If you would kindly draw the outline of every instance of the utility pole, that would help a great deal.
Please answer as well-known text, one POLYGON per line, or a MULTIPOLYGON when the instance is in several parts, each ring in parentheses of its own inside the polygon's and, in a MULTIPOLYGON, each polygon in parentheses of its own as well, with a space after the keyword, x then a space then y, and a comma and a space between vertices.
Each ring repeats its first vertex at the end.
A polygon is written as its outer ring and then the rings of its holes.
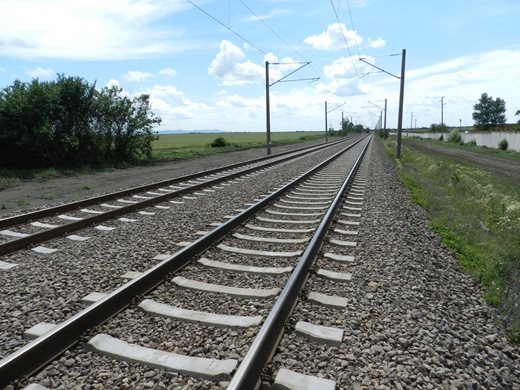
MULTIPOLYGON (((327 101, 325 101, 325 139, 327 143, 328 141, 328 113, 329 113, 345 105, 347 103, 343 103, 329 110, 328 109, 327 101)), ((342 119, 343 117, 343 111, 342 113, 342 119)))
POLYGON ((447 103, 444 103, 444 96, 442 96, 440 101, 441 103, 441 130, 442 132, 444 128, 443 115, 443 106, 447 103))
POLYGON ((384 113, 384 129, 386 132, 386 128, 387 112, 387 98, 385 98, 384 113))
POLYGON ((399 160, 401 157, 401 149, 402 127, 403 113, 404 93, 405 71, 406 49, 402 49, 402 60, 401 69, 400 86, 399 109, 398 114, 397 137, 397 143, 396 156, 399 160))
POLYGON ((411 112, 411 118, 410 125, 410 129, 413 129, 413 114, 415 113, 411 112))
POLYGON ((272 65, 296 65, 300 64, 301 66, 274 82, 270 84, 269 81, 269 62, 267 61, 265 62, 266 92, 266 124, 267 146, 267 155, 271 155, 271 134, 270 111, 270 95, 269 88, 274 85, 280 82, 307 81, 316 81, 320 79, 318 78, 292 79, 286 80, 288 77, 311 63, 310 61, 305 62, 285 63, 279 63, 273 62, 272 65))
POLYGON ((266 84, 266 123, 267 145, 267 155, 271 155, 271 136, 270 131, 271 133, 270 114, 270 99, 269 86, 270 88, 269 79, 269 62, 267 61, 265 62, 265 66, 266 72, 265 70, 266 84))
MULTIPOLYGON (((406 53, 406 49, 403 49, 402 52, 401 77, 397 76, 387 71, 368 62, 363 58, 358 59, 370 66, 375 68, 387 74, 400 80, 400 87, 399 106, 398 115, 397 138, 396 156, 399 160, 401 156, 401 149, 402 127, 403 113, 404 91, 405 71, 406 53)), ((386 98, 385 100, 385 107, 386 105, 386 98)), ((399 55, 398 53, 393 55, 399 55)))
MULTIPOLYGON (((383 129, 386 130, 386 126, 387 110, 387 100, 385 97, 384 103, 385 101, 384 110, 384 122, 383 129)), ((383 108, 377 105, 370 101, 368 101, 368 103, 382 110, 383 110, 383 108)))
POLYGON ((327 101, 325 101, 325 141, 328 142, 328 119, 327 105, 327 101))

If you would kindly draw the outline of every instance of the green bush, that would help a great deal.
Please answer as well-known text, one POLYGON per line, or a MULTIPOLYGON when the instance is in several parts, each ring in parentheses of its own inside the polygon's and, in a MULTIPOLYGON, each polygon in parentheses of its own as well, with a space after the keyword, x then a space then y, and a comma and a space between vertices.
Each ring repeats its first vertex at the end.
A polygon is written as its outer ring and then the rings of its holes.
POLYGON ((462 139, 459 130, 455 129, 453 130, 451 130, 448 137, 448 141, 454 143, 461 143, 462 141, 462 139))
POLYGON ((498 145, 499 149, 503 150, 507 150, 508 148, 508 141, 505 139, 504 139, 500 141, 498 145))
POLYGON ((476 145, 476 140, 471 140, 466 144, 472 146, 476 146, 477 144, 476 145))
POLYGON ((440 141, 443 141, 444 140, 444 136, 442 133, 439 138, 440 141))
POLYGON ((228 143, 225 139, 224 137, 219 137, 210 143, 210 146, 214 148, 219 147, 224 147, 228 145, 228 143))

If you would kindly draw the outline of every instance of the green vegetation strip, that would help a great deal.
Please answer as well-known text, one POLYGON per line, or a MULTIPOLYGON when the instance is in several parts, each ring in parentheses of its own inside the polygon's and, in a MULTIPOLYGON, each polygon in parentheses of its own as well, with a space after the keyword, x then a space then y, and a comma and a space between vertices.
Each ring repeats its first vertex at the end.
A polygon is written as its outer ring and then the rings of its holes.
MULTIPOLYGON (((473 166, 459 162, 441 155, 426 153, 407 147, 397 167, 401 183, 411 190, 411 199, 428 211, 431 217, 431 228, 441 236, 444 244, 453 250, 460 262, 471 276, 475 278, 484 288, 486 292, 484 298, 499 309, 501 317, 511 339, 516 342, 520 341, 520 186, 505 179, 497 177, 473 166)), ((395 159, 395 141, 387 140, 384 144, 388 155, 395 159)))
MULTIPOLYGON (((265 147, 266 143, 266 136, 265 132, 228 132, 230 133, 170 134, 161 134, 152 144, 152 155, 154 159, 159 160, 183 159, 192 157, 209 155, 242 149, 246 149, 258 147, 265 147)), ((271 135, 272 144, 277 145, 319 139, 324 137, 324 132, 273 132, 271 135)))

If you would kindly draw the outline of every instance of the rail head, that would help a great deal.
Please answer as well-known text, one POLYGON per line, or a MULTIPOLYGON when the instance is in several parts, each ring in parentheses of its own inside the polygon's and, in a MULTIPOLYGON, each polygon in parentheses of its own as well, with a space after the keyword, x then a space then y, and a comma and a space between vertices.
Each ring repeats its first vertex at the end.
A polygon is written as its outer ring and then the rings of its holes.
POLYGON ((212 245, 275 199, 282 195, 329 163, 338 158, 341 154, 355 146, 365 138, 361 138, 301 175, 267 197, 192 243, 134 279, 128 282, 105 297, 76 314, 53 329, 14 352, 0 361, 0 388, 6 386, 20 378, 25 377, 40 369, 77 342, 85 332, 107 321, 129 305, 131 301, 153 289, 172 273, 177 271, 190 262, 192 258, 207 249, 212 245))
POLYGON ((290 276, 254 340, 251 347, 234 374, 226 390, 234 390, 255 389, 259 387, 263 369, 274 353, 283 334, 285 324, 297 303, 298 296, 304 284, 310 268, 314 262, 336 212, 340 205, 345 192, 350 185, 372 140, 371 137, 360 154, 340 189, 332 202, 319 226, 290 276))

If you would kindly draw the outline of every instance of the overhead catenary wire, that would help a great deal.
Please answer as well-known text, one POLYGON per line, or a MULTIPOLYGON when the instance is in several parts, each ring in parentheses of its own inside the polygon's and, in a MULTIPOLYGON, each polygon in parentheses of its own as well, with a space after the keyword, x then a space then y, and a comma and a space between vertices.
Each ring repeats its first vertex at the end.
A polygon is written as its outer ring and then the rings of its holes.
POLYGON ((228 30, 248 44, 260 52, 265 55, 267 55, 267 53, 256 45, 251 42, 251 41, 244 37, 236 31, 232 29, 229 25, 227 25, 218 19, 190 0, 185 0, 188 2, 196 8, 222 26, 228 30))
MULTIPOLYGON (((283 43, 295 53, 302 61, 306 61, 306 59, 302 57, 302 55, 295 49, 283 38, 262 18, 258 15, 242 0, 238 0, 253 16, 257 19, 272 33, 283 43)), ((319 74, 317 70, 311 64, 311 68, 316 72, 314 73, 319 74)))
MULTIPOLYGON (((353 30, 355 31, 356 30, 355 28, 353 19, 350 5, 349 0, 347 0, 347 5, 348 11, 350 18, 351 25, 353 30)), ((359 44, 356 44, 358 55, 359 57, 360 53, 359 44)), ((339 14, 339 10, 338 8, 338 12, 339 14)))
POLYGON ((359 72, 358 70, 352 54, 350 48, 348 44, 348 41, 343 30, 341 26, 340 20, 336 9, 334 5, 333 0, 330 0, 330 3, 334 12, 336 20, 340 29, 342 36, 348 51, 350 57, 357 76, 359 76, 359 72))

